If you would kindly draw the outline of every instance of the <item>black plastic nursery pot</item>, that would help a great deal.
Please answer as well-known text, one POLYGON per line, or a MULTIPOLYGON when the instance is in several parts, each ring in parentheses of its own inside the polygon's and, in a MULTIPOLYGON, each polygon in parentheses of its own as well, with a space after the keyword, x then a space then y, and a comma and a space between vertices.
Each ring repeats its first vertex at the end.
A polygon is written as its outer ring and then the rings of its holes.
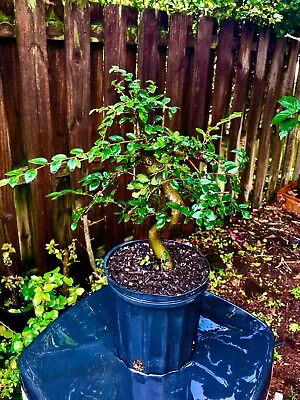
MULTIPOLYGON (((201 259, 206 268, 204 283, 195 289, 180 295, 172 296, 141 293, 122 286, 112 279, 109 274, 108 267, 110 258, 116 251, 141 241, 130 241, 117 246, 108 253, 104 261, 104 270, 114 294, 116 305, 116 340, 115 344, 118 355, 129 367, 139 370, 145 373, 162 374, 181 368, 191 359, 197 339, 198 325, 201 312, 201 305, 204 292, 208 284, 209 272, 209 263, 197 250, 193 249, 201 259)), ((174 242, 178 246, 186 247, 190 250, 191 246, 182 243, 174 242)))
POLYGON ((15 313, 13 313, 8 310, 4 308, 0 308, 0 321, 1 321, 7 326, 11 329, 16 332, 22 332, 30 318, 34 317, 34 312, 33 308, 28 310, 15 313))

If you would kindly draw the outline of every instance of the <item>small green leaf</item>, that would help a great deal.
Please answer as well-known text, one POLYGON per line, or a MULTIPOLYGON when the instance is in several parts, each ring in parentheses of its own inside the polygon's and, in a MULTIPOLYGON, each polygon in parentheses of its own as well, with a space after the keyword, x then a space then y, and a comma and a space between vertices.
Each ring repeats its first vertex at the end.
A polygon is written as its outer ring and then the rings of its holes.
POLYGON ((165 224, 165 220, 163 219, 158 219, 156 223, 157 228, 159 229, 163 228, 165 224))
POLYGON ((137 178, 139 182, 144 183, 145 183, 149 182, 149 178, 144 174, 137 174, 136 178, 137 178))
POLYGON ((43 292, 39 292, 35 294, 33 299, 33 303, 34 307, 38 306, 43 300, 43 292))
POLYGON ((122 136, 114 135, 112 136, 109 137, 109 138, 111 141, 115 141, 120 142, 124 140, 122 136))
POLYGON ((63 161, 67 159, 67 156, 64 154, 56 154, 58 155, 54 155, 51 159, 53 161, 63 161))
POLYGON ((177 189, 178 191, 180 187, 178 182, 175 180, 171 180, 170 183, 171 187, 175 190, 177 191, 177 189))
POLYGON ((43 288, 44 292, 45 292, 47 293, 52 291, 55 287, 56 286, 50 283, 46 283, 43 288))
POLYGON ((289 132, 296 127, 299 123, 297 119, 295 118, 290 118, 286 120, 281 122, 279 126, 280 127, 280 131, 289 132))
POLYGON ((24 176, 25 182, 28 183, 32 182, 37 176, 38 173, 36 169, 30 169, 28 170, 27 170, 24 176))
POLYGON ((214 221, 218 218, 217 217, 212 210, 207 210, 205 214, 205 216, 208 220, 209 221, 214 221))
POLYGON ((3 179, 1 180, 0 181, 0 187, 7 186, 5 185, 9 184, 9 179, 3 179))
POLYGON ((75 155, 77 155, 84 154, 84 150, 80 148, 75 148, 71 150, 70 153, 70 154, 75 155))
POLYGON ((45 158, 35 158, 28 161, 28 162, 33 164, 42 165, 46 165, 48 162, 49 161, 45 158))
POLYGON ((227 177, 225 175, 219 174, 218 177, 219 180, 224 183, 227 183, 227 177))
POLYGON ((180 208, 180 204, 173 202, 170 201, 165 204, 172 209, 179 210, 180 208))
POLYGON ((249 219, 251 214, 250 213, 248 210, 242 209, 241 208, 241 212, 242 216, 246 219, 249 219))
POLYGON ((295 114, 295 110, 293 108, 292 110, 288 109, 280 112, 272 119, 272 124, 276 124, 287 119, 288 118, 292 115, 295 114))
POLYGON ((84 289, 82 288, 76 288, 76 293, 79 297, 80 296, 84 293, 84 289))
POLYGON ((62 164, 62 162, 58 160, 57 161, 53 161, 50 165, 50 172, 53 174, 57 173, 60 168, 62 164))
POLYGON ((69 172, 73 172, 77 166, 77 159, 74 157, 73 157, 69 159, 67 163, 68 169, 71 171, 69 172))
POLYGON ((135 140, 136 138, 136 137, 133 133, 129 132, 130 133, 126 133, 126 137, 132 140, 135 140))
POLYGON ((37 317, 41 317, 43 314, 45 310, 43 305, 41 304, 36 307, 35 308, 35 313, 37 317))
POLYGON ((9 182, 8 182, 11 187, 14 188, 19 182, 19 176, 13 176, 9 178, 9 182))
POLYGON ((16 352, 18 352, 22 350, 24 346, 22 342, 22 341, 19 340, 13 343, 13 350, 16 352))
POLYGON ((285 96, 278 100, 278 101, 283 107, 287 108, 294 109, 294 112, 296 112, 298 108, 299 108, 297 99, 295 97, 289 96, 285 96))
POLYGON ((66 277, 63 278, 65 284, 66 283, 68 286, 72 286, 74 282, 72 278, 66 277))

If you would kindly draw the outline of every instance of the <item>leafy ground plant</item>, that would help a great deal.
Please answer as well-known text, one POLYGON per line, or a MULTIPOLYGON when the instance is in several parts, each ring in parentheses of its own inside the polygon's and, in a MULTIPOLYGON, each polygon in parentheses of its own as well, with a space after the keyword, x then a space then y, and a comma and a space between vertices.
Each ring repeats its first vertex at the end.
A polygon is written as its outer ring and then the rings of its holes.
MULTIPOLYGON (((21 333, 15 332, 2 322, 0 322, 0 399, 21 399, 20 386, 20 378, 17 363, 22 351, 52 322, 58 317, 60 312, 76 303, 79 297, 84 293, 84 289, 78 285, 74 285, 73 279, 64 275, 59 272, 60 268, 57 268, 52 271, 46 273, 42 276, 33 275, 25 281, 22 287, 22 293, 27 302, 33 306, 35 317, 30 319, 27 325, 21 333)), ((73 251, 71 245, 69 260, 73 251)), ((55 243, 51 242, 52 249, 55 243)), ((55 247, 58 252, 60 250, 55 247)))
POLYGON ((78 210, 73 217, 72 229, 76 229, 79 220, 95 205, 117 204, 119 208, 120 221, 131 221, 136 224, 140 224, 148 218, 154 218, 155 222, 149 232, 149 243, 163 271, 170 273, 174 267, 172 258, 162 242, 161 237, 180 225, 182 221, 186 223, 193 218, 199 227, 210 229, 222 224, 225 218, 239 211, 245 218, 249 217, 246 204, 238 204, 233 193, 239 192, 238 179, 238 171, 244 168, 247 158, 244 149, 235 150, 236 162, 228 160, 216 152, 214 141, 220 138, 218 132, 221 126, 241 115, 237 113, 222 120, 213 127, 209 126, 206 132, 201 129, 196 129, 195 136, 185 136, 166 127, 166 121, 177 112, 177 108, 168 106, 170 99, 161 94, 156 94, 157 88, 153 81, 148 81, 146 88, 142 88, 139 80, 133 80, 133 74, 114 66, 111 71, 121 76, 121 80, 114 80, 112 83, 120 97, 120 102, 92 111, 105 114, 98 129, 99 137, 92 148, 86 152, 81 148, 72 149, 69 156, 62 154, 53 155, 51 162, 41 157, 33 159, 28 162, 39 165, 24 172, 21 168, 10 172, 0 182, 0 186, 9 185, 13 187, 23 178, 28 184, 37 177, 39 169, 49 165, 51 173, 56 174, 65 163, 71 172, 80 167, 84 161, 92 162, 97 159, 103 162, 110 161, 112 169, 89 174, 81 179, 82 189, 72 190, 64 190, 49 194, 54 199, 67 193, 74 193, 90 200, 85 206, 78 210), (116 195, 119 179, 125 175, 132 176, 132 181, 127 185, 132 198, 117 200, 116 195), (123 136, 112 134, 116 124, 129 127, 123 136), (230 188, 227 192, 222 189, 226 183, 230 188))
POLYGON ((1 249, 2 253, 3 263, 6 268, 6 270, 1 279, 0 285, 0 289, 1 307, 12 313, 19 313, 23 311, 26 311, 31 308, 26 302, 22 294, 22 288, 25 282, 26 278, 17 275, 12 256, 17 252, 10 243, 4 243, 1 249))
POLYGON ((276 114, 272 121, 272 124, 279 124, 279 134, 281 139, 287 136, 291 131, 291 130, 300 125, 300 99, 290 96, 285 96, 278 100, 279 103, 284 109, 276 114))

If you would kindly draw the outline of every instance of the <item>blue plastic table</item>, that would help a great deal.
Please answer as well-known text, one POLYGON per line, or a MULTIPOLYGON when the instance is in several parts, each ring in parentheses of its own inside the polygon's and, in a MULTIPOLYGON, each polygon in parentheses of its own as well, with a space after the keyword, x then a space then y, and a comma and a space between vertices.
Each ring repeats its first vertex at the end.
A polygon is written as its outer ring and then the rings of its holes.
POLYGON ((261 400, 266 398, 272 367, 274 340, 273 334, 265 324, 240 308, 221 298, 206 292, 204 296, 204 308, 199 323, 198 343, 192 360, 180 370, 163 375, 145 375, 130 369, 116 356, 113 340, 114 336, 114 303, 110 288, 106 287, 87 297, 66 312, 46 329, 22 354, 19 365, 23 382, 23 388, 29 400, 75 400, 79 399, 100 400, 261 400))

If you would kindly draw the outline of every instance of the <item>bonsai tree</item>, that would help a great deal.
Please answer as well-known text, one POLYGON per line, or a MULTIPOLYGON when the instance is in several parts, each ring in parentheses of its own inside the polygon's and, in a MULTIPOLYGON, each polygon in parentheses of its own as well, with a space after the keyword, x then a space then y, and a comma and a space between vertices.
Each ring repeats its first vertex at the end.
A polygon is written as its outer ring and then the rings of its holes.
POLYGON ((110 71, 120 74, 121 78, 112 82, 121 100, 115 104, 90 111, 105 114, 98 129, 99 137, 89 151, 78 148, 72 149, 69 156, 62 154, 55 155, 50 161, 43 158, 38 158, 28 161, 37 166, 26 171, 18 170, 10 171, 8 177, 0 181, 0 185, 15 185, 23 176, 26 182, 31 182, 37 175, 40 168, 49 166, 51 173, 56 174, 65 163, 71 172, 81 167, 83 162, 92 162, 97 158, 103 163, 108 160, 111 167, 107 170, 91 173, 81 178, 82 189, 54 192, 48 195, 54 199, 67 193, 74 193, 81 196, 86 196, 89 200, 86 205, 76 211, 73 217, 72 229, 76 229, 78 222, 94 206, 106 206, 112 203, 119 205, 120 221, 132 221, 136 224, 142 224, 146 218, 153 218, 154 222, 149 232, 149 244, 163 271, 170 273, 174 267, 173 261, 162 240, 165 235, 180 225, 194 219, 199 227, 210 229, 222 224, 225 218, 239 211, 246 219, 250 215, 246 204, 238 204, 233 193, 239 192, 237 172, 244 167, 247 159, 244 149, 234 150, 236 154, 236 163, 216 153, 214 141, 220 138, 218 132, 221 126, 241 114, 236 113, 222 120, 213 127, 209 126, 206 132, 201 129, 196 129, 195 136, 186 136, 168 128, 164 122, 177 112, 177 107, 169 107, 170 99, 161 94, 156 94, 157 88, 153 81, 148 81, 146 88, 142 88, 139 80, 134 80, 132 74, 115 66, 110 71), (127 187, 131 194, 131 198, 118 200, 116 194, 119 181, 125 175, 129 175, 133 178, 127 187), (125 132, 123 136, 107 133, 113 131, 116 124, 123 126, 125 132), (231 189, 227 192, 222 189, 225 185, 231 189))

